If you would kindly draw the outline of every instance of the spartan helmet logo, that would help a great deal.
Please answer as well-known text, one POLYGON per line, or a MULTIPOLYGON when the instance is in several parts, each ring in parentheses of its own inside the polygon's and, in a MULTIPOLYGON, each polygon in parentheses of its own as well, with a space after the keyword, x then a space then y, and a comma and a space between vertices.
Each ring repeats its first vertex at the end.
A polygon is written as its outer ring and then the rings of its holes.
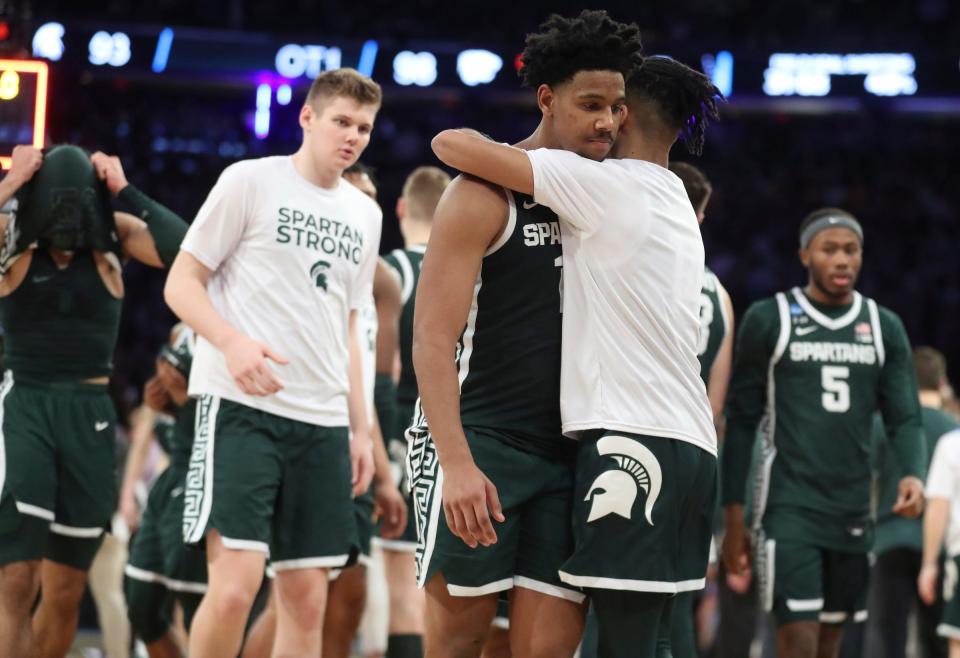
POLYGON ((326 270, 330 268, 330 263, 323 260, 319 260, 311 266, 310 273, 311 279, 315 282, 316 287, 321 288, 325 291, 327 290, 327 279, 326 270))
POLYGON ((646 493, 645 516, 648 523, 653 526, 652 510, 660 494, 662 485, 662 473, 658 460, 648 448, 635 440, 621 436, 606 436, 597 441, 597 449, 600 456, 608 455, 616 462, 618 469, 606 471, 596 478, 584 500, 592 500, 592 506, 587 521, 592 522, 611 514, 615 514, 629 520, 632 516, 632 509, 640 488, 646 493))

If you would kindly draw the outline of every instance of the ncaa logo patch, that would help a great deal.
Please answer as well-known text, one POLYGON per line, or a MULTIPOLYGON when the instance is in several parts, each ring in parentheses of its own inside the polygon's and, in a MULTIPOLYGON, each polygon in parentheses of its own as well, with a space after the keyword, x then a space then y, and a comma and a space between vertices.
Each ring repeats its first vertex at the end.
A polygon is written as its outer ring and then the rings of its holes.
POLYGON ((867 343, 872 343, 873 341, 872 328, 869 322, 860 322, 854 327, 855 338, 858 342, 867 343))

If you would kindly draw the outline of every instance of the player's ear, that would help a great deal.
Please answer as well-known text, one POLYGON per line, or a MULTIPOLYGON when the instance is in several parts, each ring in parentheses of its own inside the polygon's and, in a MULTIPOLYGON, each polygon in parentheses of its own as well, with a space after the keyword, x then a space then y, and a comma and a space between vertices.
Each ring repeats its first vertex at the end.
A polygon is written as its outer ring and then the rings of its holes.
POLYGON ((406 218, 407 212, 407 206, 405 198, 401 196, 397 201, 396 208, 396 214, 399 220, 402 221, 406 218))
POLYGON ((798 253, 801 261, 804 267, 810 267, 810 254, 809 249, 800 249, 798 253))
POLYGON ((315 112, 311 105, 307 103, 301 109, 299 116, 299 123, 302 129, 309 131, 311 123, 315 115, 315 112))
POLYGON ((549 116, 553 113, 556 100, 556 96, 552 88, 546 84, 541 84, 537 90, 537 97, 538 105, 541 111, 545 116, 549 116))

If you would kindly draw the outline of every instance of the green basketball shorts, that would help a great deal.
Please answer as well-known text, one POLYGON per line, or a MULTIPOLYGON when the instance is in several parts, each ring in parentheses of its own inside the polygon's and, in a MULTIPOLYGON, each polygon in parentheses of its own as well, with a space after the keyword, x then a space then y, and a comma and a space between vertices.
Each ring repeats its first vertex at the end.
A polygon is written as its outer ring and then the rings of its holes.
POLYGON ((493 524, 499 540, 493 546, 472 549, 450 531, 444 518, 442 498, 444 471, 438 460, 435 446, 429 432, 413 428, 407 436, 411 439, 408 462, 414 494, 414 504, 419 540, 416 552, 418 583, 421 587, 436 573, 442 573, 452 596, 481 596, 519 586, 580 603, 585 597, 577 588, 566 585, 559 579, 559 568, 573 551, 573 539, 570 524, 573 487, 573 464, 567 461, 554 461, 510 446, 495 438, 467 429, 466 436, 475 464, 496 486, 506 522, 493 524))
POLYGON ((138 531, 133 541, 125 574, 131 579, 160 584, 173 592, 203 595, 207 590, 207 572, 204 552, 189 547, 183 543, 182 527, 186 469, 171 466, 161 473, 151 489, 138 531))
POLYGON ((187 476, 183 518, 183 536, 187 543, 200 543, 209 529, 217 528, 227 549, 262 551, 269 556, 274 571, 303 568, 341 568, 354 562, 359 549, 356 516, 352 495, 348 427, 322 427, 285 418, 206 394, 198 399, 195 437, 187 476))
POLYGON ((561 577, 565 583, 584 588, 623 590, 671 594, 704 588, 717 495, 717 461, 715 456, 690 443, 673 439, 604 431, 589 432, 581 439, 577 454, 573 520, 575 552, 562 568, 561 577))
POLYGON ((849 618, 858 623, 867 620, 866 598, 869 580, 869 565, 867 555, 861 552, 841 552, 791 538, 781 538, 760 534, 754 562, 758 579, 758 589, 764 609, 773 612, 778 625, 801 621, 817 621, 821 623, 843 625, 849 618))
POLYGON ((943 595, 945 604, 941 621, 937 628, 938 635, 954 641, 960 641, 960 576, 960 556, 954 556, 945 560, 944 565, 943 588, 943 595))
POLYGON ((116 416, 106 386, 80 383, 38 383, 19 381, 8 370, 0 387, 0 432, 0 565, 44 558, 82 570, 88 569, 98 549, 116 506, 117 493, 115 470, 116 416))

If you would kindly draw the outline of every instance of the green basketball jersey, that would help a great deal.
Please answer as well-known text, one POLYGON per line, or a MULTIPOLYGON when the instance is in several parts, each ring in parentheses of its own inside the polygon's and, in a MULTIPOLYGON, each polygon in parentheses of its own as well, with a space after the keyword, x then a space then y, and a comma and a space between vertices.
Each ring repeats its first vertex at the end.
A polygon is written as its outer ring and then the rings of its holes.
POLYGON ((730 330, 730 321, 721 291, 723 290, 718 278, 709 268, 705 268, 705 272, 700 300, 700 330, 698 348, 698 358, 700 362, 700 373, 705 385, 709 380, 710 372, 724 339, 730 330))
POLYGON ((5 328, 4 362, 17 379, 48 381, 74 381, 110 375, 112 369, 112 359, 119 330, 122 302, 108 291, 97 269, 93 254, 88 250, 78 251, 65 268, 61 269, 54 262, 47 250, 34 250, 24 281, 10 294, 0 299, 0 323, 5 328))
MULTIPOLYGON (((895 548, 907 548, 920 552, 922 548, 922 518, 910 519, 893 513, 892 508, 898 496, 898 484, 904 473, 893 450, 889 449, 887 435, 882 420, 879 416, 874 419, 873 437, 874 441, 874 463, 878 471, 878 482, 879 492, 876 513, 877 522, 875 543, 873 551, 877 556, 895 548)), ((958 428, 958 423, 953 417, 940 410, 921 406, 923 428, 927 447, 927 467, 941 436, 958 428)))
POLYGON ((463 426, 480 434, 494 437, 519 449, 547 456, 565 455, 573 443, 562 437, 559 406, 560 370, 562 249, 558 217, 551 210, 534 202, 530 196, 508 191, 508 221, 504 233, 483 257, 466 326, 458 342, 456 361, 461 389, 461 418, 463 426))
POLYGON ((397 399, 400 404, 413 405, 419 397, 417 382, 412 360, 413 330, 416 290, 420 276, 421 267, 425 251, 425 245, 415 245, 406 249, 396 249, 383 259, 399 273, 401 279, 403 308, 399 321, 399 346, 401 365, 400 377, 397 389, 397 399))
POLYGON ((816 304, 796 288, 754 305, 744 318, 730 396, 727 443, 724 455, 724 499, 728 504, 744 493, 745 461, 749 464, 750 448, 758 425, 763 445, 753 489, 755 518, 772 536, 792 537, 838 550, 864 550, 871 540, 870 511, 870 466, 872 414, 879 408, 895 431, 900 457, 912 473, 922 467, 916 458, 923 453, 919 407, 909 345, 898 317, 857 292, 851 305, 840 307, 816 304))

